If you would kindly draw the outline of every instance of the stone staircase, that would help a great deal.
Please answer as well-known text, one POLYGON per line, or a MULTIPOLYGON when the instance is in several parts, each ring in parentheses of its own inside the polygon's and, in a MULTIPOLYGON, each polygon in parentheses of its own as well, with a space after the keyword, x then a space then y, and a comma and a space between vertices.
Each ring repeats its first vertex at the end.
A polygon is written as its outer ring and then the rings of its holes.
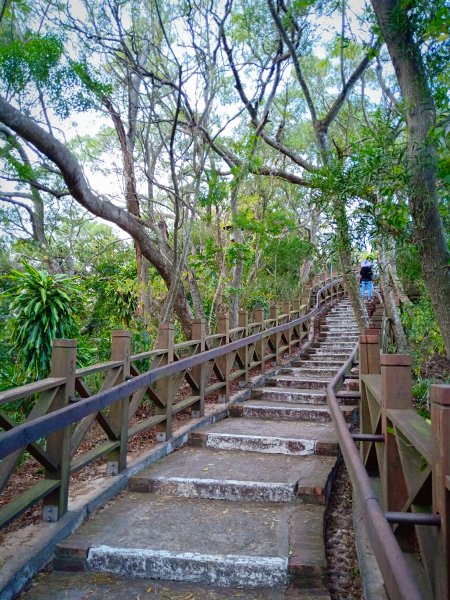
MULTIPOLYGON (((326 497, 338 449, 337 440, 326 404, 325 388, 356 344, 359 336, 348 300, 343 300, 324 317, 318 338, 307 353, 287 368, 282 368, 260 388, 254 389, 248 401, 230 406, 230 417, 190 433, 190 443, 130 478, 129 488, 58 547, 54 563, 57 571, 67 571, 70 589, 87 589, 86 572, 108 573, 127 590, 127 579, 145 582, 149 589, 172 590, 173 597, 211 598, 276 599, 329 599, 323 531, 326 497)), ((358 392, 351 384, 339 392, 342 411, 349 422, 358 399, 358 392)), ((31 600, 43 599, 52 582, 48 579, 45 589, 37 585, 25 597, 31 600)), ((71 596, 51 594, 56 600, 71 596)), ((61 578, 62 573, 54 573, 52 577, 61 578)), ((166 598, 162 593, 152 597, 166 598)))

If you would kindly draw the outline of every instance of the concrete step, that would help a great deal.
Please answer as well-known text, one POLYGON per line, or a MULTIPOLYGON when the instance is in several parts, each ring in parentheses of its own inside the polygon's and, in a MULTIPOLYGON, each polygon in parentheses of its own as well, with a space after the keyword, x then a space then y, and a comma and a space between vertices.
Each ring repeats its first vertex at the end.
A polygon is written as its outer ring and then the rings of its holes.
POLYGON ((352 391, 360 393, 359 392, 359 380, 357 379, 345 379, 343 383, 343 385, 341 391, 352 391))
POLYGON ((135 578, 125 577, 111 573, 96 573, 54 571, 50 573, 40 573, 38 577, 33 583, 33 587, 27 590, 24 600, 176 600, 331 600, 325 589, 294 589, 290 592, 283 587, 245 589, 241 587, 221 587, 210 584, 206 585, 191 583, 143 578, 135 578))
POLYGON ((321 333, 327 333, 335 335, 347 334, 356 336, 359 335, 359 330, 346 326, 338 327, 333 325, 325 324, 326 325, 321 325, 320 330, 321 333))
POLYGON ((303 422, 300 426, 287 421, 276 421, 256 419, 229 418, 196 431, 190 432, 188 445, 224 450, 236 450, 272 454, 295 455, 301 456, 311 454, 333 456, 337 454, 338 447, 337 438, 332 423, 303 422))
POLYGON ((312 369, 316 367, 320 369, 321 368, 331 368, 335 367, 337 369, 343 365, 345 361, 343 360, 336 360, 331 356, 326 356, 328 357, 317 359, 311 357, 302 360, 292 361, 292 367, 301 369, 304 368, 308 369, 312 369))
MULTIPOLYGON (((300 373, 302 377, 323 379, 321 378, 327 378, 332 379, 337 372, 339 367, 331 366, 317 366, 313 365, 310 367, 293 365, 294 368, 298 369, 299 375, 300 373)), ((342 367, 342 364, 338 365, 342 367)))
POLYGON ((312 348, 320 348, 321 350, 329 352, 334 351, 341 353, 345 351, 349 353, 355 348, 356 342, 354 343, 334 341, 335 342, 329 341, 318 341, 312 343, 312 348))
MULTIPOLYGON (((292 404, 325 404, 326 400, 326 396, 324 390, 310 389, 298 389, 295 387, 278 385, 275 387, 267 387, 252 389, 251 400, 257 399, 266 400, 272 402, 282 402, 292 404)), ((278 383, 291 383, 286 377, 279 376, 274 380, 278 383)), ((292 378, 294 384, 297 378, 292 378)))
POLYGON ((260 502, 291 502, 299 498, 305 502, 323 503, 327 479, 335 461, 334 457, 322 456, 311 454, 304 456, 250 453, 238 450, 216 450, 203 447, 191 447, 187 446, 170 455, 163 460, 143 470, 129 480, 129 490, 139 492, 149 492, 157 495, 217 500, 260 502))
POLYGON ((108 572, 127 577, 148 578, 225 586, 270 587, 285 585, 288 577, 289 532, 289 520, 292 516, 293 507, 283 504, 268 503, 262 513, 259 505, 248 502, 209 501, 151 495, 144 493, 128 492, 113 502, 106 511, 99 513, 57 548, 55 565, 58 569, 108 572))
MULTIPOLYGON (((239 597, 251 600, 258 598, 270 600, 282 600, 283 595, 248 596, 248 589, 262 588, 276 590, 287 584, 290 575, 295 575, 297 587, 305 588, 304 600, 310 597, 308 590, 314 587, 323 589, 326 581, 326 561, 323 546, 323 506, 241 502, 209 501, 159 496, 129 492, 114 501, 110 506, 83 525, 75 534, 57 546, 55 565, 58 569, 105 572, 121 577, 170 581, 183 581, 185 585, 194 586, 198 584, 208 585, 208 594, 197 598, 228 599, 234 586, 242 587, 239 597), (221 595, 209 586, 222 586, 228 595, 221 595)), ((109 595, 109 599, 134 597, 132 582, 124 596, 109 595)), ((151 582, 149 587, 158 589, 160 584, 151 582)), ((167 594, 173 584, 164 589, 167 594)))
POLYGON ((310 348, 307 355, 302 358, 305 360, 316 360, 335 359, 344 362, 347 360, 350 354, 350 351, 344 352, 333 352, 326 349, 322 349, 320 348, 310 348))
POLYGON ((360 392, 356 390, 346 390, 342 389, 336 393, 336 397, 339 402, 349 405, 358 405, 360 398, 360 392))
MULTIPOLYGON (((277 402, 277 403, 265 400, 252 400, 241 404, 230 407, 230 415, 236 417, 253 418, 274 420, 278 419, 282 420, 328 422, 332 421, 327 407, 325 406, 306 404, 301 405, 277 402)), ((341 405, 341 409, 346 419, 350 421, 354 406, 341 405)))
POLYGON ((305 377, 301 369, 299 369, 292 367, 287 367, 280 370, 279 374, 275 377, 269 378, 266 382, 268 386, 287 387, 291 387, 301 389, 319 389, 324 390, 331 380, 331 378, 305 377))
POLYGON ((359 335, 345 334, 333 334, 329 332, 319 333, 318 340, 321 342, 337 342, 341 343, 358 341, 359 335))

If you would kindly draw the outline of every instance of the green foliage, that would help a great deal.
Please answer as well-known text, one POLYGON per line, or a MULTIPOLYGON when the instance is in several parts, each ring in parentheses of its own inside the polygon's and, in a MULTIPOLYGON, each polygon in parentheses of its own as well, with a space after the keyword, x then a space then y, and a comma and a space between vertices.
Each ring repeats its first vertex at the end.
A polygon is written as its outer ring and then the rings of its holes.
POLYGON ((444 354, 445 349, 442 337, 439 330, 432 305, 428 296, 427 296, 424 291, 418 302, 404 311, 401 318, 408 340, 414 362, 414 368, 416 375, 419 375, 422 367, 434 354, 444 354))
POLYGON ((27 32, 24 39, 19 39, 8 40, 5 36, 0 43, 0 78, 13 93, 23 99, 31 98, 35 89, 46 91, 50 104, 60 118, 67 118, 71 111, 83 112, 93 107, 97 99, 112 92, 112 86, 96 79, 87 64, 76 61, 67 60, 65 53, 64 45, 60 36, 27 32))
POLYGON ((12 270, 9 275, 3 276, 8 280, 9 288, 4 294, 9 300, 9 309, 11 313, 9 324, 10 338, 13 348, 17 353, 19 368, 22 377, 45 377, 48 373, 51 359, 52 343, 55 338, 73 338, 77 336, 78 329, 76 321, 77 308, 75 300, 79 297, 80 291, 73 280, 63 275, 49 275, 46 271, 36 269, 28 263, 23 262, 24 271, 12 270))
POLYGON ((208 188, 207 193, 200 196, 199 203, 199 207, 213 206, 211 205, 219 206, 223 204, 227 198, 229 193, 229 185, 219 174, 217 170, 212 169, 205 171, 205 175, 208 188))
POLYGON ((430 390, 431 386, 434 381, 430 379, 422 378, 419 376, 416 381, 412 387, 412 395, 415 401, 415 408, 417 413, 424 418, 429 419, 430 417, 430 409, 429 402, 430 390))
POLYGON ((41 35, 28 33, 24 40, 14 40, 10 42, 3 41, 0 45, 0 75, 8 84, 14 93, 18 94, 23 91, 30 82, 37 84, 45 84, 49 79, 51 71, 57 66, 61 58, 63 50, 63 45, 60 39, 52 35, 41 35))

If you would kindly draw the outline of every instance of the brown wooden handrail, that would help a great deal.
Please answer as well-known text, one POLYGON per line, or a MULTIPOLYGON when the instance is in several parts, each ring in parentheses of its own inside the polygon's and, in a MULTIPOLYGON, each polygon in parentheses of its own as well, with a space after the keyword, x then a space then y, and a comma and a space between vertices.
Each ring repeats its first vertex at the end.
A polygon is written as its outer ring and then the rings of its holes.
MULTIPOLYGON (((321 295, 332 287, 341 283, 342 279, 338 278, 322 287, 316 292, 316 305, 309 313, 294 320, 256 333, 246 337, 181 360, 162 366, 137 376, 114 387, 81 400, 76 403, 18 426, 0 436, 0 458, 4 458, 13 452, 37 440, 76 422, 87 416, 98 412, 118 401, 130 396, 140 389, 145 388, 162 379, 204 363, 218 358, 268 337, 295 327, 315 317, 320 311, 321 295)), ((213 336, 208 336, 207 339, 221 337, 221 333, 213 336)))
POLYGON ((336 431, 341 451, 354 488, 357 490, 360 505, 367 533, 384 581, 389 597, 396 600, 423 600, 422 594, 415 578, 399 546, 377 497, 344 417, 335 394, 336 387, 341 384, 347 371, 351 368, 359 348, 355 348, 347 361, 341 368, 327 387, 327 402, 336 431))

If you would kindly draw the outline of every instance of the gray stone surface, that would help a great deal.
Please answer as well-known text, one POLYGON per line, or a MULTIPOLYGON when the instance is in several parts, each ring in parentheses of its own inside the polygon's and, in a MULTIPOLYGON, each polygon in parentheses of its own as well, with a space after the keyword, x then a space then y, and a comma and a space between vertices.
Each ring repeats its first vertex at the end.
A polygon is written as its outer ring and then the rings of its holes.
POLYGON ((34 581, 32 586, 20 596, 20 600, 169 600, 284 600, 286 592, 285 588, 244 589, 240 588, 207 586, 168 581, 161 581, 146 579, 135 579, 118 576, 111 573, 94 573, 90 572, 72 573, 53 572, 49 574, 43 574, 34 581))
POLYGON ((130 481, 130 485, 136 487, 141 482, 154 478, 178 478, 221 482, 225 484, 229 482, 263 483, 296 485, 300 482, 304 486, 312 485, 313 480, 317 487, 325 487, 329 473, 335 462, 333 457, 271 455, 259 453, 250 453, 237 450, 230 451, 185 447, 162 461, 145 469, 130 481))
POLYGON ((335 441, 337 438, 332 424, 319 424, 312 422, 303 422, 295 425, 281 421, 254 419, 256 420, 248 419, 244 420, 236 418, 228 418, 210 426, 204 427, 198 430, 197 433, 208 433, 212 434, 216 433, 239 434, 249 436, 256 435, 280 438, 312 439, 310 440, 322 439, 325 441, 335 441))
POLYGON ((382 577, 376 559, 369 541, 361 513, 357 494, 353 491, 353 524, 358 561, 364 597, 365 600, 388 600, 382 577))
POLYGON ((295 507, 270 502, 263 506, 257 503, 216 501, 161 496, 133 492, 123 494, 74 533, 68 541, 71 547, 93 548, 103 546, 127 549, 152 549, 156 551, 180 552, 192 552, 205 555, 227 554, 248 556, 287 557, 288 551, 287 530, 289 519, 295 507))

